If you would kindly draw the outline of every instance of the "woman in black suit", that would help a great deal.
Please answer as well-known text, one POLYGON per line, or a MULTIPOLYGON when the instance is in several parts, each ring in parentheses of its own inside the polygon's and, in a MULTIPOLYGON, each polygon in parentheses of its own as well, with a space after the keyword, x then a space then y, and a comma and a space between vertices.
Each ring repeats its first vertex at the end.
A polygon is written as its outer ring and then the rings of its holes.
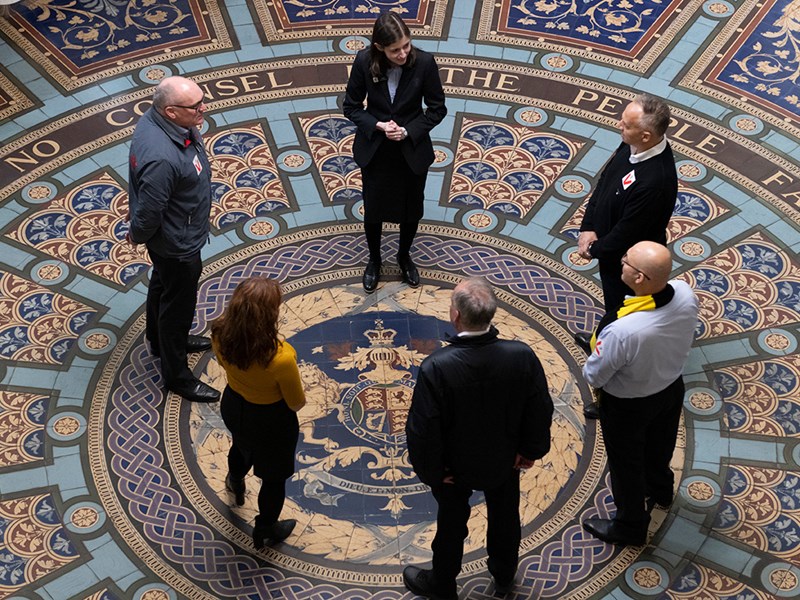
POLYGON ((357 126, 353 149, 354 159, 362 171, 365 231, 369 252, 369 260, 363 276, 363 287, 369 294, 377 288, 382 261, 380 253, 382 225, 384 221, 400 223, 400 237, 397 258, 403 280, 412 287, 419 285, 419 274, 410 256, 410 249, 423 213, 424 191, 428 168, 435 158, 429 133, 446 115, 445 98, 437 66, 432 55, 412 46, 408 27, 396 13, 388 12, 381 15, 375 23, 370 48, 359 52, 353 64, 343 104, 343 114, 357 126))

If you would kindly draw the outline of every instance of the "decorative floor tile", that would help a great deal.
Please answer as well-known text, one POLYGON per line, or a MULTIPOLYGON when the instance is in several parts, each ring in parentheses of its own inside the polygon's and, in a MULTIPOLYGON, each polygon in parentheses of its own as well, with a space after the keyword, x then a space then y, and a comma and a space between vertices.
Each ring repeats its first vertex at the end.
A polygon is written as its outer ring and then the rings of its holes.
POLYGON ((80 333, 94 316, 96 311, 83 304, 12 274, 0 272, 0 357, 9 360, 50 364, 61 364, 80 333))
POLYGON ((0 572, 0 597, 6 597, 21 591, 30 584, 61 569, 79 557, 60 521, 52 496, 45 494, 0 502, 0 554, 2 558, 0 572))
POLYGON ((44 427, 49 401, 48 397, 34 394, 6 391, 0 391, 0 469, 43 460, 45 448, 45 438, 44 427))
POLYGON ((175 58, 192 55, 200 51, 217 51, 231 48, 231 41, 216 0, 143 0, 78 3, 68 0, 51 0, 43 3, 26 3, 15 6, 7 18, 0 19, 0 29, 17 44, 63 87, 69 90, 161 62, 166 50, 175 58))
POLYGON ((701 594, 706 600, 727 600, 731 598, 748 598, 754 600, 773 600, 777 597, 739 581, 734 578, 720 573, 701 565, 688 563, 681 574, 677 576, 665 594, 667 598, 674 600, 686 600, 698 598, 701 594))
POLYGON ((144 245, 137 246, 126 243, 128 201, 127 192, 119 182, 107 173, 100 173, 69 190, 63 195, 45 204, 20 223, 7 235, 10 239, 32 247, 42 253, 122 286, 127 284, 150 266, 144 245))
POLYGON ((730 431, 735 433, 777 436, 800 437, 800 402, 797 397, 800 386, 800 357, 794 356, 756 362, 717 370, 713 379, 725 403, 726 418, 730 431))

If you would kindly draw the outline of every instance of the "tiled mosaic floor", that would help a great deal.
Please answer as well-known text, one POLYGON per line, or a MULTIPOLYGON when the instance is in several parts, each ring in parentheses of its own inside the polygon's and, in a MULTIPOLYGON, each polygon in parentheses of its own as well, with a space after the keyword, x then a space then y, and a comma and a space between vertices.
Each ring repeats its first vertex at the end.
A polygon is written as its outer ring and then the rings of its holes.
MULTIPOLYGON (((542 358, 557 406, 552 452, 523 478, 523 552, 514 598, 763 599, 800 597, 800 262, 800 71, 799 0, 587 0, 583 2, 440 0, 251 0, 25 0, 0 18, 0 598, 59 599, 298 598, 410 598, 399 580, 403 564, 429 561, 434 507, 409 465, 401 433, 417 366, 447 331, 448 292, 464 274, 485 274, 496 285, 503 304, 496 321, 503 335, 527 341, 542 358), (252 481, 244 508, 231 509, 223 483, 228 437, 215 406, 192 406, 162 392, 158 364, 143 344, 147 257, 124 243, 128 139, 156 81, 167 74, 191 74, 208 94, 206 142, 214 165, 215 199, 195 331, 205 331, 238 281, 255 273, 281 279, 287 296, 281 331, 298 347, 309 404, 301 413, 302 435, 285 513, 300 523, 287 543, 257 553, 250 540, 257 483, 252 481), (601 438, 579 409, 589 391, 580 376, 581 357, 571 333, 591 328, 600 315, 595 264, 582 262, 574 252, 581 207, 601 166, 620 139, 615 125, 624 105, 640 90, 667 97, 675 114, 669 133, 679 163, 680 191, 670 231, 676 276, 693 284, 702 302, 701 328, 688 367, 684 428, 673 464, 681 480, 675 505, 655 518, 648 546, 619 550, 585 535, 578 524, 584 516, 612 511, 601 438), (365 297, 359 282, 366 251, 360 224, 360 175, 350 157, 353 128, 339 110, 348 67, 377 13, 390 7, 403 13, 419 46, 436 53, 448 98, 449 116, 434 131, 437 159, 427 182, 425 217, 414 251, 424 285, 410 291, 388 260, 378 293, 365 297)), ((487 598, 493 593, 482 552, 486 516, 477 496, 461 579, 461 598, 487 598)), ((210 383, 223 386, 218 365, 209 353, 192 365, 210 383)), ((384 256, 396 254, 397 235, 384 238, 384 256)))

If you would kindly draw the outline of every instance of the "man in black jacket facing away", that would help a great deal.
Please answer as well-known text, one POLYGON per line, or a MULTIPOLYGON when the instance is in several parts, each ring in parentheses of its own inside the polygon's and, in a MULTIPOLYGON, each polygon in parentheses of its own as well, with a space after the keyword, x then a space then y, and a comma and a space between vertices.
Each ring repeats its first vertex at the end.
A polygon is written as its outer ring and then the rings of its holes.
POLYGON ((438 504, 437 532, 432 544, 433 570, 425 570, 412 566, 406 567, 403 574, 405 586, 414 593, 431 598, 457 599, 456 578, 460 570, 470 511, 469 498, 475 489, 485 493, 488 518, 487 548, 488 566, 498 592, 507 592, 512 586, 517 568, 521 529, 519 516, 520 472, 549 451, 553 406, 543 368, 531 348, 522 342, 498 339, 498 332, 491 324, 497 305, 493 289, 484 278, 469 278, 457 285, 452 296, 449 317, 458 335, 448 339, 449 345, 434 352, 421 365, 406 426, 410 460, 420 480, 429 485, 438 504))

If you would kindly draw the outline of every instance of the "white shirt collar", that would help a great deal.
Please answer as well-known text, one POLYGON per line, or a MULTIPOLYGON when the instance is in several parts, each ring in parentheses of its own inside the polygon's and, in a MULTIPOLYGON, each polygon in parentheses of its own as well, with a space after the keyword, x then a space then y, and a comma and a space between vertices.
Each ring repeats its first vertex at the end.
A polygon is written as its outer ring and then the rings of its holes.
POLYGON ((457 334, 457 337, 474 337, 478 336, 483 335, 489 332, 491 325, 485 329, 480 331, 462 331, 457 334))
POLYGON ((636 164, 647 160, 662 153, 666 149, 667 143, 667 139, 665 135, 659 143, 647 150, 636 154, 631 154, 629 161, 632 164, 636 164))

